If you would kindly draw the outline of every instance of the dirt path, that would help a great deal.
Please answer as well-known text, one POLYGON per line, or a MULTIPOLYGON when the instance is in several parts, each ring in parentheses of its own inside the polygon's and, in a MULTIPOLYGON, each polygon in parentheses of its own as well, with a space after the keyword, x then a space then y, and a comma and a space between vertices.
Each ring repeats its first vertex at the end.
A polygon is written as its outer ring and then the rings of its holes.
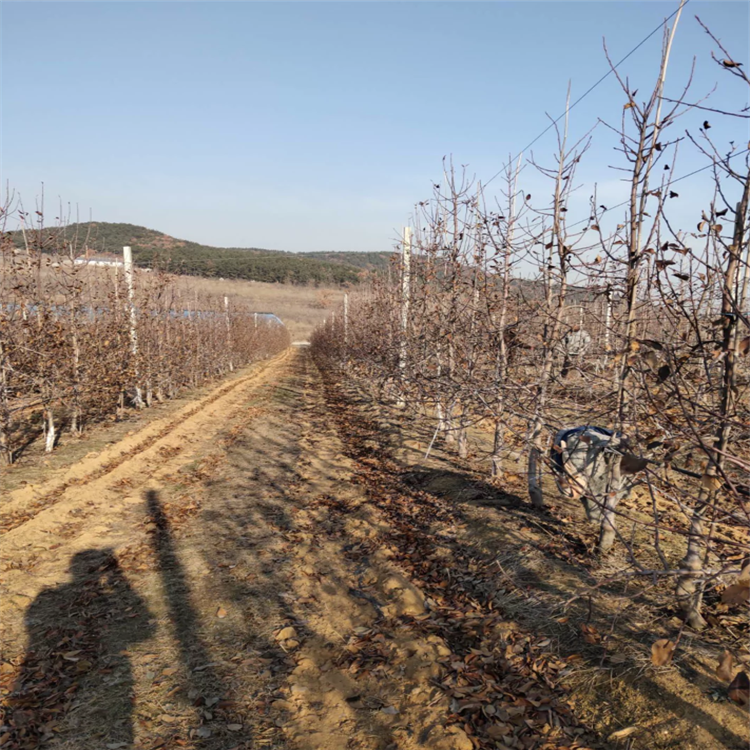
POLYGON ((105 540, 110 546, 117 547, 133 537, 133 530, 142 520, 142 497, 145 490, 171 483, 175 472, 196 470, 211 457, 216 458, 214 439, 230 425, 243 422, 259 412, 261 388, 291 354, 287 352, 268 363, 252 369, 247 375, 217 387, 206 396, 167 418, 153 422, 114 445, 73 465, 63 475, 43 484, 28 486, 9 494, 0 508, 0 529, 2 533, 2 558, 10 568, 3 574, 3 585, 14 603, 23 607, 45 586, 58 581, 60 560, 105 540))
POLYGON ((0 747, 69 749, 246 748, 417 750, 596 748, 609 746, 588 729, 562 685, 573 664, 556 654, 550 639, 506 619, 493 603, 493 572, 463 544, 451 504, 411 486, 372 424, 330 384, 324 383, 306 348, 298 348, 216 391, 163 424, 153 424, 96 459, 87 459, 54 485, 23 489, 0 512, 9 529, 2 539, 0 591, 4 651, 0 679, 4 710, 0 731, 0 747))

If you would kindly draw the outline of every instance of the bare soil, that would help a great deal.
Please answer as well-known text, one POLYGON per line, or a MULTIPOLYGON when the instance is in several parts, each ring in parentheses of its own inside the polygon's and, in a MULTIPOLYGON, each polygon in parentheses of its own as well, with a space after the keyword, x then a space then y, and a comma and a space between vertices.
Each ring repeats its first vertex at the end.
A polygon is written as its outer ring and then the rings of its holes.
POLYGON ((557 748, 746 748, 748 714, 730 702, 713 672, 725 641, 684 637, 672 665, 655 671, 647 660, 654 635, 669 626, 643 602, 614 593, 561 606, 582 589, 588 570, 576 535, 529 510, 510 488, 501 491, 482 482, 470 465, 455 462, 441 447, 425 462, 421 424, 375 404, 320 373, 306 348, 297 348, 246 372, 67 467, 39 466, 33 483, 15 488, 1 506, 0 608, 2 635, 0 747, 69 749, 246 748, 455 750, 557 748), (615 609, 630 629, 607 629, 615 609))

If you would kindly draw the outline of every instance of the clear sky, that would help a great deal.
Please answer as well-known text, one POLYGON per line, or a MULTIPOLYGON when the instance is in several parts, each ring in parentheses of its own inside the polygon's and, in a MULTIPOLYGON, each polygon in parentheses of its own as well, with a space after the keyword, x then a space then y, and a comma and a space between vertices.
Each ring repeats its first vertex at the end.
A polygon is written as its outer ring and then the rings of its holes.
MULTIPOLYGON (((574 100, 608 69, 602 49, 603 36, 617 61, 677 7, 677 2, 639 1, 611 2, 351 3, 171 2, 1 2, 2 31, 2 177, 31 209, 44 182, 47 222, 54 222, 60 198, 83 218, 134 223, 207 244, 292 250, 388 250, 417 202, 429 196, 432 182, 439 181, 446 154, 485 181, 547 125, 546 112, 556 116, 563 110, 569 80, 574 100)), ((693 17, 699 15, 737 58, 749 66, 749 3, 691 0, 683 14, 672 56, 668 89, 678 92, 696 56, 695 99, 720 84, 711 102, 736 110, 747 102, 748 92, 710 61, 713 45, 693 17)), ((600 126, 578 176, 588 184, 601 183, 602 200, 619 197, 618 175, 607 167, 618 159, 613 135, 600 126)), ((581 135, 602 118, 617 125, 625 99, 611 76, 571 113, 572 135, 581 135)), ((645 92, 655 79, 661 36, 657 33, 622 66, 635 87, 645 92)), ((718 141, 747 141, 747 121, 733 120, 714 125, 718 141)), ((700 176, 682 183, 685 215, 704 204, 700 176)), ((705 164, 685 146, 675 169, 680 175, 705 164)), ((549 161, 555 141, 551 132, 533 148, 536 158, 549 161)), ((678 126, 696 131, 704 115, 693 111, 678 126)), ((542 185, 529 168, 525 174, 530 191, 542 185)))

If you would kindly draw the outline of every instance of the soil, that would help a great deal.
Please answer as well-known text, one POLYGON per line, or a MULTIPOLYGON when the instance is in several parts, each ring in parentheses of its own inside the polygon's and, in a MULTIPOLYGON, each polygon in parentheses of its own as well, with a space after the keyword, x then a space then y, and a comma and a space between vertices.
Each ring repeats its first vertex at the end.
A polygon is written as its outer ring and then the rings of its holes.
POLYGON ((511 487, 493 488, 439 445, 427 461, 420 422, 378 405, 318 370, 307 347, 298 347, 247 371, 66 467, 37 465, 34 482, 9 492, 1 507, 0 607, 2 634, 0 747, 70 749, 249 748, 446 750, 560 748, 746 748, 748 712, 731 702, 714 671, 727 642, 739 661, 743 647, 723 639, 684 634, 672 663, 656 670, 648 659, 655 637, 673 637, 668 617, 626 590, 575 599, 591 580, 584 542, 575 533, 579 519, 556 525, 553 516, 533 513, 511 487))

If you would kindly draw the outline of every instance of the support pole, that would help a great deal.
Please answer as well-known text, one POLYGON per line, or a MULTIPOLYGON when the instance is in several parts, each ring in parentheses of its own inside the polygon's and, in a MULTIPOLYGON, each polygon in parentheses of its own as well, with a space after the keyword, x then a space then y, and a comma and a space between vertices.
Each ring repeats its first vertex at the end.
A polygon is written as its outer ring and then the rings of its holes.
POLYGON ((344 312, 344 335, 345 357, 348 346, 349 338, 349 316, 348 299, 348 295, 346 292, 344 295, 344 304, 343 308, 344 312))
POLYGON ((406 406, 404 393, 405 383, 405 375, 407 359, 407 338, 409 318, 411 279, 411 227, 405 227, 403 231, 402 254, 401 317, 401 335, 399 359, 400 393, 398 405, 402 407, 406 406))
POLYGON ((231 326, 229 312, 229 304, 228 297, 224 295, 224 306, 227 335, 227 349, 229 361, 229 371, 233 372, 232 349, 231 326))
POLYGON ((611 349, 610 342, 610 334, 612 314, 612 310, 613 296, 612 287, 608 285, 606 291, 606 303, 605 326, 604 336, 605 338, 605 366, 607 366, 611 349))
POLYGON ((131 351, 134 363, 135 383, 134 389, 135 393, 133 401, 135 407, 140 409, 144 407, 139 380, 137 324, 136 310, 134 302, 134 283, 133 270, 132 251, 130 246, 123 246, 123 260, 124 272, 128 295, 128 301, 130 324, 131 351))

